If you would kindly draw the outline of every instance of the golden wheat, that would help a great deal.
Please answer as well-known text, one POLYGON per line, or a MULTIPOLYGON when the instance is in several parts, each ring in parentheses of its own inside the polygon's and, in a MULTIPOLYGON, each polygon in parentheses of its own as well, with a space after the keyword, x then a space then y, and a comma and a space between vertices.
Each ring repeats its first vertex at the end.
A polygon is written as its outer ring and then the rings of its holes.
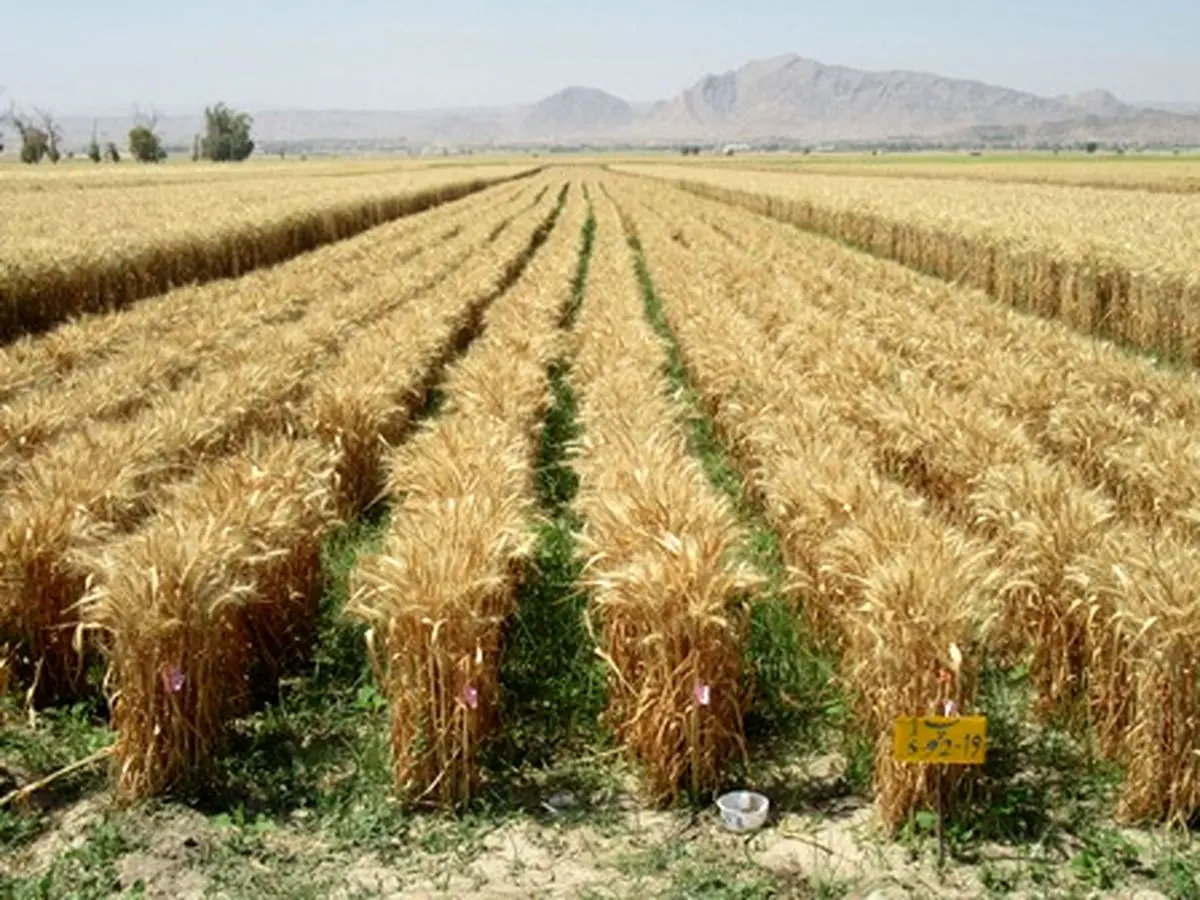
POLYGON ((573 377, 580 397, 578 415, 584 432, 576 464, 581 477, 577 506, 585 522, 579 543, 587 558, 585 577, 597 639, 611 671, 608 718, 621 742, 641 765, 651 797, 663 802, 686 790, 697 796, 718 786, 732 761, 744 753, 743 715, 747 700, 740 665, 748 624, 745 594, 757 578, 731 555, 744 536, 728 503, 709 483, 697 460, 691 456, 679 421, 683 410, 666 395, 665 352, 644 317, 632 263, 615 209, 605 200, 596 207, 597 230, 586 296, 578 322, 578 349, 573 377))
POLYGON ((246 306, 234 299, 224 305, 222 318, 204 317, 203 328, 169 332, 149 347, 113 356, 100 364, 73 373, 47 388, 29 391, 0 408, 0 481, 17 473, 23 460, 43 451, 47 445, 91 422, 124 420, 212 372, 246 364, 279 335, 307 319, 335 316, 337 323, 357 326, 369 322, 409 295, 443 278, 469 257, 494 228, 494 215, 516 215, 516 203, 524 203, 521 197, 499 206, 471 207, 461 212, 471 219, 454 225, 453 233, 434 245, 429 241, 438 237, 438 221, 430 222, 430 240, 415 242, 414 249, 400 243, 393 254, 383 244, 376 257, 365 253, 353 266, 360 273, 356 278, 316 277, 300 282, 288 264, 275 271, 275 277, 245 292, 246 306), (424 282, 413 283, 406 294, 379 295, 381 303, 362 301, 336 309, 318 303, 316 295, 301 301, 295 286, 310 290, 313 281, 329 296, 350 296, 348 290, 361 284, 386 283, 398 259, 413 266, 423 257, 430 261, 424 282), (339 281, 348 281, 347 290, 337 290, 339 281), (435 245, 439 256, 427 258, 435 245))
MULTIPOLYGON (((428 321, 420 305, 405 302, 427 279, 422 267, 392 271, 364 287, 331 297, 315 313, 279 332, 273 342, 259 344, 257 357, 231 369, 214 372, 154 404, 126 422, 93 424, 62 440, 24 466, 2 498, 6 514, 0 540, 4 553, 0 566, 0 633, 5 641, 23 647, 27 671, 41 665, 43 690, 70 692, 78 687, 80 673, 62 626, 71 622, 66 612, 80 596, 85 573, 69 562, 72 548, 87 547, 135 526, 153 511, 157 488, 192 471, 200 462, 237 448, 253 434, 304 426, 304 410, 317 373, 332 362, 358 329, 352 318, 364 314, 382 317, 372 327, 387 327, 401 334, 428 321)), ((528 242, 545 215, 531 208, 513 230, 528 242)), ((477 279, 488 279, 492 267, 485 261, 470 268, 477 279)), ((447 338, 428 334, 430 340, 442 344, 447 338)))
MULTIPOLYGON (((333 268, 314 272, 293 262, 271 271, 269 279, 257 273, 244 279, 245 292, 222 303, 210 286, 187 290, 189 307, 213 311, 182 329, 159 329, 156 322, 142 322, 141 328, 154 328, 158 339, 150 346, 112 356, 102 362, 74 372, 48 387, 29 391, 0 408, 0 478, 12 476, 22 460, 42 450, 48 442, 95 421, 114 421, 127 418, 165 398, 185 384, 213 372, 242 364, 260 354, 260 347, 308 315, 336 315, 338 321, 361 326, 406 295, 380 296, 381 306, 367 301, 335 310, 317 302, 322 295, 345 296, 353 288, 388 278, 398 262, 412 265, 436 246, 440 253, 428 270, 426 283, 433 283, 464 261, 495 227, 494 214, 516 215, 516 204, 532 191, 532 184, 509 197, 497 195, 498 204, 472 199, 447 222, 456 203, 415 219, 426 219, 409 243, 397 238, 395 247, 375 240, 352 255, 342 252, 339 259, 329 261, 333 268), (354 274, 350 277, 340 274, 343 264, 354 274)), ((337 245, 344 248, 360 243, 357 239, 337 245)))
POLYGON ((554 336, 570 298, 585 205, 576 186, 547 241, 513 286, 486 310, 486 330, 448 374, 445 385, 447 404, 442 413, 390 456, 389 491, 396 503, 392 527, 380 551, 361 560, 354 574, 350 612, 371 624, 370 641, 377 674, 391 705, 393 761, 397 789, 410 802, 436 802, 448 808, 469 801, 478 780, 477 751, 496 725, 503 626, 514 609, 516 590, 533 544, 534 493, 532 477, 538 427, 548 405, 547 366, 556 351, 554 336))
POLYGON ((991 161, 986 157, 975 159, 960 157, 955 160, 933 156, 919 156, 908 159, 868 157, 856 158, 838 155, 781 159, 743 157, 730 161, 712 160, 723 167, 802 175, 897 178, 920 180, 1020 184, 1184 194, 1200 193, 1200 168, 1195 157, 1090 161, 1076 155, 1062 159, 1032 156, 1022 159, 991 161))
POLYGON ((302 178, 241 182, 222 192, 204 184, 148 189, 94 188, 64 197, 61 193, 10 193, 6 199, 6 215, 0 218, 0 241, 6 249, 0 260, 0 341, 48 328, 73 315, 116 308, 181 284, 239 275, 261 266, 283 261, 320 245, 351 236, 379 224, 472 193, 500 179, 519 176, 531 170, 515 166, 510 169, 491 169, 482 174, 469 168, 414 171, 398 189, 393 174, 313 182, 302 178))
MULTIPOLYGON (((319 554, 323 532, 332 524, 340 491, 335 479, 343 446, 275 438, 263 451, 250 436, 251 449, 226 460, 200 464, 197 480, 179 487, 167 486, 155 500, 156 515, 140 532, 96 548, 75 548, 70 563, 99 584, 81 604, 84 624, 105 633, 110 648, 122 793, 133 798, 158 793, 202 768, 221 742, 224 722, 243 708, 253 678, 268 685, 277 677, 288 654, 303 646, 320 582, 319 554)), ((423 320, 411 310, 405 322, 428 342, 446 344, 453 323, 423 320)), ((435 292, 410 303, 411 309, 469 304, 467 299, 435 292)), ((538 209, 526 216, 529 226, 512 228, 511 251, 519 253, 538 224, 538 209)), ((352 370, 341 376, 362 387, 352 370)), ((424 365, 439 365, 427 352, 424 365)), ((494 223, 480 238, 496 231, 494 223)))
MULTIPOLYGON (((942 514, 973 530, 999 550, 995 568, 1010 598, 1009 618, 1021 643, 1031 644, 1044 699, 1063 710, 1077 694, 1086 693, 1092 727, 1103 750, 1130 766, 1121 807, 1127 816, 1186 819, 1195 813, 1199 769, 1187 747, 1200 714, 1184 649, 1195 635, 1188 585, 1196 553, 1178 537, 1191 535, 1171 520, 1150 520, 1085 488, 1062 458, 1043 459, 1019 429, 988 408, 1005 381, 1020 379, 1021 358, 997 352, 970 355, 971 339, 953 336, 968 329, 950 314, 955 307, 940 303, 935 316, 917 307, 922 298, 891 265, 859 259, 858 280, 843 279, 833 256, 856 256, 741 213, 727 212, 710 228, 678 227, 674 235, 702 254, 718 257, 724 234, 736 235, 740 248, 723 252, 786 280, 790 292, 785 301, 763 290, 728 289, 772 338, 783 358, 802 371, 806 389, 826 399, 826 412, 856 425, 881 470, 925 495, 942 514), (948 392, 926 377, 952 365, 961 393, 948 392)), ((1179 385, 1161 384, 1177 377, 1169 373, 1142 372, 1147 388, 1139 406, 1151 410, 1155 399, 1174 398, 1178 409, 1189 405, 1179 385)), ((698 204, 657 193, 653 207, 671 216, 698 204)), ((1194 484, 1182 453, 1172 474, 1194 484)), ((1078 431, 1080 442, 1106 437, 1100 427, 1078 431)), ((1121 382, 1119 372, 1096 379, 1110 390, 1121 382)), ((1074 356, 1058 355, 1055 365, 1073 364, 1074 356)), ((1093 358, 1085 344, 1077 354, 1083 361, 1093 358)), ((1031 329, 1046 331, 1046 325, 1025 319, 1031 329)), ((1147 435, 1156 427, 1138 420, 1147 435)), ((1081 396, 1086 383, 1075 385, 1074 395, 1081 396)), ((1057 383, 1047 371, 1042 383, 1057 383)), ((996 412, 1011 412, 1006 402, 996 412)))
POLYGON ((1197 252, 1196 235, 1200 233, 1200 197, 1000 184, 987 185, 874 178, 815 178, 661 166, 623 169, 673 180, 693 191, 836 237, 873 253, 981 289, 1005 303, 1062 320, 1079 329, 1192 362, 1200 362, 1200 280, 1188 262, 1197 252))
POLYGON ((896 763, 891 757, 890 726, 895 716, 935 712, 949 700, 965 711, 971 710, 988 627, 997 607, 988 549, 937 521, 913 498, 878 474, 858 432, 807 386, 805 374, 733 300, 783 291, 786 285, 751 263, 684 248, 687 238, 644 213, 636 218, 647 258, 692 379, 757 498, 780 533, 782 548, 815 631, 842 654, 846 686, 851 688, 862 727, 877 737, 875 763, 876 800, 885 823, 894 828, 916 808, 934 804, 939 778, 952 797, 956 777, 896 763))
POLYGON ((443 366, 477 330, 483 312, 522 267, 538 233, 549 224, 558 199, 548 192, 537 206, 516 219, 500 233, 493 222, 488 230, 495 240, 484 240, 472 249, 470 263, 446 279, 409 308, 403 318, 380 319, 362 333, 340 362, 314 385, 313 395, 301 414, 304 427, 340 448, 339 479, 347 514, 354 513, 377 500, 383 487, 383 452, 405 436, 443 366))
POLYGON ((253 689, 269 686, 279 675, 283 659, 297 650, 314 618, 322 582, 320 560, 323 533, 334 521, 333 461, 328 448, 314 442, 277 438, 258 442, 232 457, 202 468, 194 478, 172 487, 162 496, 156 516, 135 533, 82 554, 75 564, 91 574, 92 587, 80 604, 81 627, 101 632, 108 654, 119 792, 130 799, 160 794, 203 768, 220 745, 226 721, 244 710, 253 689))
POLYGON ((231 310, 261 306, 259 313, 267 323, 286 321, 331 291, 346 291, 363 282, 362 271, 374 272, 372 261, 395 248, 398 241, 411 242, 411 248, 397 257, 402 262, 431 240, 452 238, 462 219, 475 209, 478 215, 491 204, 529 190, 527 183, 493 189, 371 230, 351 240, 338 242, 299 256, 278 268, 251 272, 239 278, 181 287, 131 306, 120 315, 102 314, 86 315, 64 323, 49 333, 26 336, 0 348, 0 399, 7 401, 25 391, 55 385, 60 378, 85 371, 115 357, 143 352, 149 330, 165 339, 185 340, 190 333, 198 338, 232 328, 231 310), (286 301, 278 297, 278 280, 283 272, 292 273, 286 301))

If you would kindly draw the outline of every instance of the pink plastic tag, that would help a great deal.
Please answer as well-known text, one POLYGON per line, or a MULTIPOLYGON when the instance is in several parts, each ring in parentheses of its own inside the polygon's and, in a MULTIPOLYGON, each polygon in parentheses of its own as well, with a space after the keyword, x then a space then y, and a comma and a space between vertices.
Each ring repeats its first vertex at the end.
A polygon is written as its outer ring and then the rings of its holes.
POLYGON ((478 707, 478 691, 473 685, 466 685, 463 691, 463 701, 472 711, 478 707))
POLYGON ((699 705, 704 706, 710 705, 711 695, 711 690, 709 684, 697 684, 695 688, 695 696, 699 705))
POLYGON ((185 676, 180 666, 176 664, 164 667, 162 673, 162 680, 165 691, 170 694, 177 694, 183 689, 185 681, 185 676))

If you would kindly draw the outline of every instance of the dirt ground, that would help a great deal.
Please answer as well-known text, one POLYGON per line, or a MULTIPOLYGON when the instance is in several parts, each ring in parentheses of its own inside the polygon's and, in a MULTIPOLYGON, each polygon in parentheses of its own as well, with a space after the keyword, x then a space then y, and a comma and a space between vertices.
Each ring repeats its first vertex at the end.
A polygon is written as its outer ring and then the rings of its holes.
POLYGON ((1132 900, 1196 896, 1200 885, 1159 884, 1153 860, 1163 855, 1163 838, 1147 832, 1113 832, 1136 851, 1137 860, 1120 859, 1115 870, 1103 871, 1112 860, 1078 845, 1058 848, 979 846, 968 860, 955 855, 940 869, 933 839, 887 840, 875 828, 871 806, 864 799, 843 796, 800 810, 773 814, 765 828, 749 836, 727 833, 713 810, 656 812, 642 808, 632 796, 578 797, 566 791, 550 796, 540 810, 476 817, 412 816, 391 834, 371 824, 380 811, 367 808, 336 824, 297 809, 284 820, 209 815, 179 803, 122 810, 103 790, 50 813, 51 827, 0 864, 0 896, 12 898, 125 896, 177 900, 254 897, 407 898, 469 896, 507 898, 787 897, 874 900, 931 897, 1111 897, 1132 900))

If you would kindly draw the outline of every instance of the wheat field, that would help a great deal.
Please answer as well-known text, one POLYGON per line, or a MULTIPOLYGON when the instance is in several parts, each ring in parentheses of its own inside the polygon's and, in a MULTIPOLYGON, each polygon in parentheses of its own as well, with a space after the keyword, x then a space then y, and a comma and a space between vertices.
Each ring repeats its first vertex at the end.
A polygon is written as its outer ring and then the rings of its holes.
POLYGON ((345 715, 344 734, 296 733, 290 754, 336 744, 340 779, 378 763, 399 808, 502 809, 557 767, 601 766, 648 807, 692 808, 739 784, 784 796, 777 767, 831 757, 884 834, 903 837, 933 811, 971 830, 1027 779, 1105 772, 1107 791, 1093 815, 1144 827, 1188 828, 1200 813, 1200 387, 1191 194, 1039 184, 999 177, 769 173, 739 166, 618 162, 614 165, 319 167, 303 178, 272 165, 231 175, 177 174, 159 184, 55 176, 38 192, 26 174, 6 184, 4 299, 15 318, 0 352, 0 723, 11 730, 89 703, 118 802, 202 796, 247 761, 247 729, 271 729, 306 690, 322 716, 345 715), (990 757, 983 768, 914 765, 894 759, 891 727, 898 716, 987 715, 990 757), (180 269, 182 257, 221 257, 239 233, 271 245, 291 224, 354 209, 362 221, 229 269, 180 269), (1067 302, 1095 305, 1101 269, 1122 283, 1100 319, 1067 302), (138 268, 137 287, 100 301, 99 283, 122 267, 138 268), (166 228, 121 218, 146 201, 172 213, 166 228), (1075 755, 1031 757, 1049 739, 1075 755), (56 227, 81 236, 63 255, 56 227), (23 216, 51 218, 54 228, 22 227, 23 216))
POLYGON ((706 197, 729 201, 947 280, 984 291, 997 300, 1162 357, 1194 364, 1200 362, 1200 281, 1192 264, 1200 231, 1200 197, 1187 193, 1101 190, 1064 185, 852 176, 815 177, 724 168, 656 165, 627 167, 626 171, 663 178, 706 197))

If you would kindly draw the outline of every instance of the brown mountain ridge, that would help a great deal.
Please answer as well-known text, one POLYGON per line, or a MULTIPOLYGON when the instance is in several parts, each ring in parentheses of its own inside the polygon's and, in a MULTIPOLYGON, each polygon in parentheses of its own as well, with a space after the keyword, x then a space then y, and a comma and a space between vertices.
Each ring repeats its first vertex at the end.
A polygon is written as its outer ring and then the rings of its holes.
MULTIPOLYGON (((634 147, 686 143, 775 142, 796 144, 911 142, 957 144, 997 143, 1052 144, 1097 141, 1158 146, 1200 146, 1200 116, 1183 106, 1157 105, 1153 108, 1126 103, 1102 89, 1071 96, 1045 97, 980 82, 911 71, 872 72, 822 63, 791 54, 753 61, 737 69, 706 76, 668 100, 637 106, 597 88, 572 85, 534 104, 505 107, 399 112, 338 110, 268 110, 255 112, 255 136, 264 151, 286 147, 369 149, 419 148, 433 146, 488 147, 543 146, 553 144, 634 147)), ((200 125, 198 117, 160 117, 160 127, 169 145, 188 146, 200 125)), ((85 144, 94 124, 91 118, 66 118, 67 140, 85 144)), ((123 136, 130 124, 116 118, 97 121, 98 134, 123 136)))

